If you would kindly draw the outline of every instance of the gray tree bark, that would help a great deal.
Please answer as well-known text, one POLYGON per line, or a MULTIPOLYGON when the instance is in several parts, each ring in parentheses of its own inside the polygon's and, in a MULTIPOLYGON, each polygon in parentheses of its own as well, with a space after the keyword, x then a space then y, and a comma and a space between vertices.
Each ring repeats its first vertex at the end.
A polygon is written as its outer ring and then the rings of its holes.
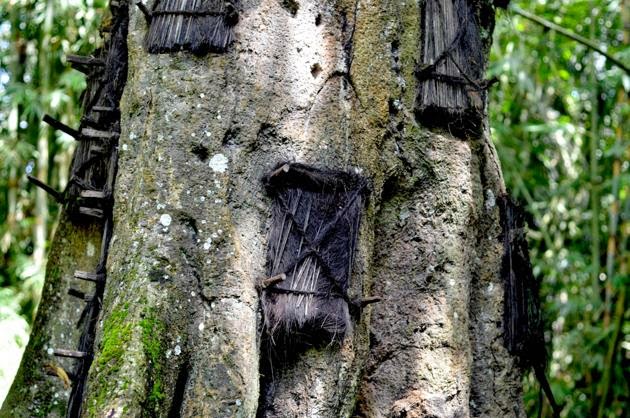
MULTIPOLYGON (((522 417, 520 372, 502 344, 503 289, 499 272, 502 252, 498 209, 494 200, 504 189, 496 156, 488 136, 468 141, 418 125, 413 115, 416 87, 415 68, 419 53, 421 3, 381 0, 298 1, 295 15, 279 0, 246 0, 242 2, 235 43, 228 53, 196 57, 185 52, 151 56, 142 47, 147 24, 138 10, 132 10, 129 35, 129 76, 122 102, 122 130, 114 212, 114 235, 110 247, 107 285, 83 410, 85 417, 255 417, 460 417, 522 417), (262 321, 254 282, 265 273, 266 232, 270 215, 270 204, 259 179, 277 163, 288 159, 323 167, 360 172, 372 181, 372 194, 362 220, 350 297, 380 295, 384 300, 364 310, 341 345, 306 351, 292 365, 274 365, 273 376, 260 379, 262 321), (261 408, 261 393, 272 393, 261 408)), ((51 260, 42 308, 17 381, 2 409, 2 416, 32 416, 36 407, 44 416, 60 416, 48 404, 66 399, 59 380, 39 371, 47 356, 44 350, 73 328, 61 320, 69 309, 56 301, 67 285, 66 274, 50 275, 50 271, 75 271, 75 254, 82 254, 84 241, 78 238, 51 260)), ((487 48, 493 23, 486 23, 484 39, 487 48)))

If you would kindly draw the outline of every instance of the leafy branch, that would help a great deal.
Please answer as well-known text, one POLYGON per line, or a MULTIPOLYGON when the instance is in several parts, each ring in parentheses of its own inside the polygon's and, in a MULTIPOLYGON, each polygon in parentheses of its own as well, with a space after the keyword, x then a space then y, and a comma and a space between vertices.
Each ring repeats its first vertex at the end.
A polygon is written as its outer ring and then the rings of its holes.
POLYGON ((630 74, 630 67, 625 64, 619 59, 607 52, 593 41, 588 39, 565 28, 541 17, 512 5, 509 9, 516 14, 521 16, 535 23, 565 36, 599 53, 608 59, 609 61, 623 70, 628 74, 630 74))

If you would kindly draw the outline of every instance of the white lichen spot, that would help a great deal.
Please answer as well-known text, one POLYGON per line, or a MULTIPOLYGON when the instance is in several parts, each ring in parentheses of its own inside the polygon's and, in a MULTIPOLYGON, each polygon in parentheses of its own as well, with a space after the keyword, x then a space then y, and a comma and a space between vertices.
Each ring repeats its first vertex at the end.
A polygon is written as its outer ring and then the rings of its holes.
POLYGON ((196 135, 193 131, 193 133, 191 133, 191 137, 196 137, 196 135))
POLYGON ((172 350, 168 349, 165 354, 167 359, 170 358, 171 354, 172 354, 172 350))
POLYGON ((221 204, 222 202, 222 200, 220 199, 215 199, 215 202, 213 203, 217 204, 221 204))
POLYGON ((243 402, 239 399, 236 399, 235 404, 240 407, 242 403, 243 402))
POLYGON ((492 283, 489 284, 487 289, 488 293, 492 293, 494 288, 494 284, 492 283))
POLYGON ((88 241, 86 251, 86 253, 88 257, 92 257, 95 255, 96 249, 93 243, 88 241))
POLYGON ((450 285, 453 286, 455 285, 455 281, 454 279, 450 279, 449 282, 450 285))
POLYGON ((226 156, 222 154, 216 154, 210 159, 209 163, 209 167, 216 173, 223 173, 227 170, 228 166, 228 160, 226 156))
POLYGON ((129 150, 128 149, 128 145, 127 144, 123 144, 122 146, 122 150, 125 151, 129 150))
POLYGON ((204 225, 208 222, 206 220, 202 220, 201 223, 201 224, 205 224, 204 225))
POLYGON ((206 198, 204 197, 206 196, 200 196, 200 198, 199 198, 201 202, 204 202, 206 198))
POLYGON ((53 355, 54 351, 52 348, 48 348, 46 351, 48 355, 53 355))
POLYGON ((201 104, 199 102, 196 106, 197 109, 201 108, 201 104))
POLYGON ((168 214, 162 214, 160 217, 160 222, 163 226, 167 227, 171 224, 172 220, 171 216, 168 214))
POLYGON ((409 210, 408 209, 404 209, 400 212, 399 217, 401 223, 405 223, 405 222, 411 215, 409 210))
POLYGON ((173 353, 177 356, 179 356, 181 353, 181 348, 179 344, 175 346, 173 353))
POLYGON ((217 114, 217 120, 221 120, 221 115, 219 114, 217 114))
POLYGON ((200 98, 204 98, 205 96, 205 94, 204 93, 200 93, 199 96, 200 98))
POLYGON ((453 312, 455 313, 453 315, 455 319, 458 319, 459 316, 457 312, 453 312))
POLYGON ((135 140, 137 137, 137 135, 133 132, 132 131, 129 135, 129 139, 131 140, 135 140))
POLYGON ((209 250, 211 246, 212 241, 211 238, 209 238, 204 242, 203 246, 204 250, 209 250))
POLYGON ((205 326, 204 322, 201 322, 198 327, 199 331, 202 332, 204 331, 205 327, 205 326))
POLYGON ((204 132, 206 136, 207 137, 211 137, 211 132, 207 131, 204 131, 204 132))
POLYGON ((490 211, 496 204, 496 199, 494 194, 492 190, 488 189, 487 188, 486 193, 485 210, 490 211))
POLYGON ((196 294, 193 290, 191 293, 192 298, 193 297, 197 296, 196 295, 196 294))

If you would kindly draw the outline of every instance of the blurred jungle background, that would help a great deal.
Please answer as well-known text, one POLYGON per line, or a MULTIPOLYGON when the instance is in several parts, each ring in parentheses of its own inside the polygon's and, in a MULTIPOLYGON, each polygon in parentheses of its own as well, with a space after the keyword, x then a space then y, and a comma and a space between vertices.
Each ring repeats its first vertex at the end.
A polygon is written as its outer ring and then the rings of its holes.
MULTIPOLYGON (((630 13, 628 1, 581 0, 543 1, 512 1, 508 10, 498 12, 488 77, 499 78, 491 93, 490 122, 507 184, 513 195, 526 205, 533 218, 528 235, 535 274, 542 282, 542 293, 550 355, 549 376, 554 394, 566 403, 563 417, 625 417, 630 406, 630 327, 627 290, 630 280, 628 276, 630 220, 630 124, 629 119, 630 13), (593 51, 594 46, 614 59, 593 51)), ((61 190, 65 187, 74 140, 40 122, 45 112, 71 126, 78 126, 80 95, 85 86, 84 77, 64 63, 66 54, 88 54, 99 46, 100 11, 107 0, 0 0, 0 255, 0 403, 7 392, 25 346, 40 296, 47 251, 59 210, 55 203, 25 180, 28 172, 61 190)), ((532 375, 525 377, 527 415, 538 415, 538 385, 532 375)), ((551 416, 551 410, 543 410, 543 416, 551 416)))

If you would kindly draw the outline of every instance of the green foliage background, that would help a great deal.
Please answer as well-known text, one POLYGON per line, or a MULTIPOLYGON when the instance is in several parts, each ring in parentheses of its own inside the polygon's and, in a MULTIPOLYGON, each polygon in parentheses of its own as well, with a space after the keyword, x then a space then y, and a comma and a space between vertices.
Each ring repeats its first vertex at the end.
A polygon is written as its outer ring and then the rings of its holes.
MULTIPOLYGON (((623 417, 629 405, 630 351, 630 313, 627 300, 630 222, 630 179, 629 106, 630 77, 605 59, 579 43, 521 17, 513 10, 514 5, 590 39, 629 66, 630 60, 629 34, 630 20, 627 1, 512 1, 512 10, 498 12, 489 73, 501 82, 492 89, 490 108, 491 127, 509 191, 526 205, 534 220, 528 233, 536 277, 541 279, 550 355, 549 377, 556 397, 565 402, 564 417, 623 417)), ((88 54, 98 47, 99 12, 107 0, 0 0, 0 219, 0 400, 4 397, 27 339, 42 285, 46 246, 55 224, 58 207, 27 183, 25 174, 28 170, 60 190, 65 186, 73 146, 72 139, 39 123, 46 112, 71 126, 78 126, 80 94, 86 84, 82 75, 65 65, 66 54, 88 54)), ((529 416, 536 416, 539 406, 537 381, 527 375, 525 400, 529 416)), ((545 405, 542 416, 552 416, 545 405)))
MULTIPOLYGON (((530 228, 529 241, 536 276, 541 279, 548 340, 552 340, 549 374, 552 387, 558 399, 566 401, 565 417, 600 417, 627 416, 630 369, 630 328, 627 298, 630 220, 629 173, 630 147, 628 132, 630 78, 619 68, 612 66, 603 56, 568 38, 525 19, 509 10, 498 14, 489 74, 499 78, 500 84, 492 90, 490 109, 491 126, 507 184, 513 195, 526 204, 535 222, 530 228)), ((592 40, 626 64, 630 66, 630 49, 627 44, 630 25, 628 4, 620 1, 540 1, 512 1, 512 7, 517 6, 592 40)), ((526 403, 531 417, 537 407, 537 385, 531 377, 527 379, 526 403)))

